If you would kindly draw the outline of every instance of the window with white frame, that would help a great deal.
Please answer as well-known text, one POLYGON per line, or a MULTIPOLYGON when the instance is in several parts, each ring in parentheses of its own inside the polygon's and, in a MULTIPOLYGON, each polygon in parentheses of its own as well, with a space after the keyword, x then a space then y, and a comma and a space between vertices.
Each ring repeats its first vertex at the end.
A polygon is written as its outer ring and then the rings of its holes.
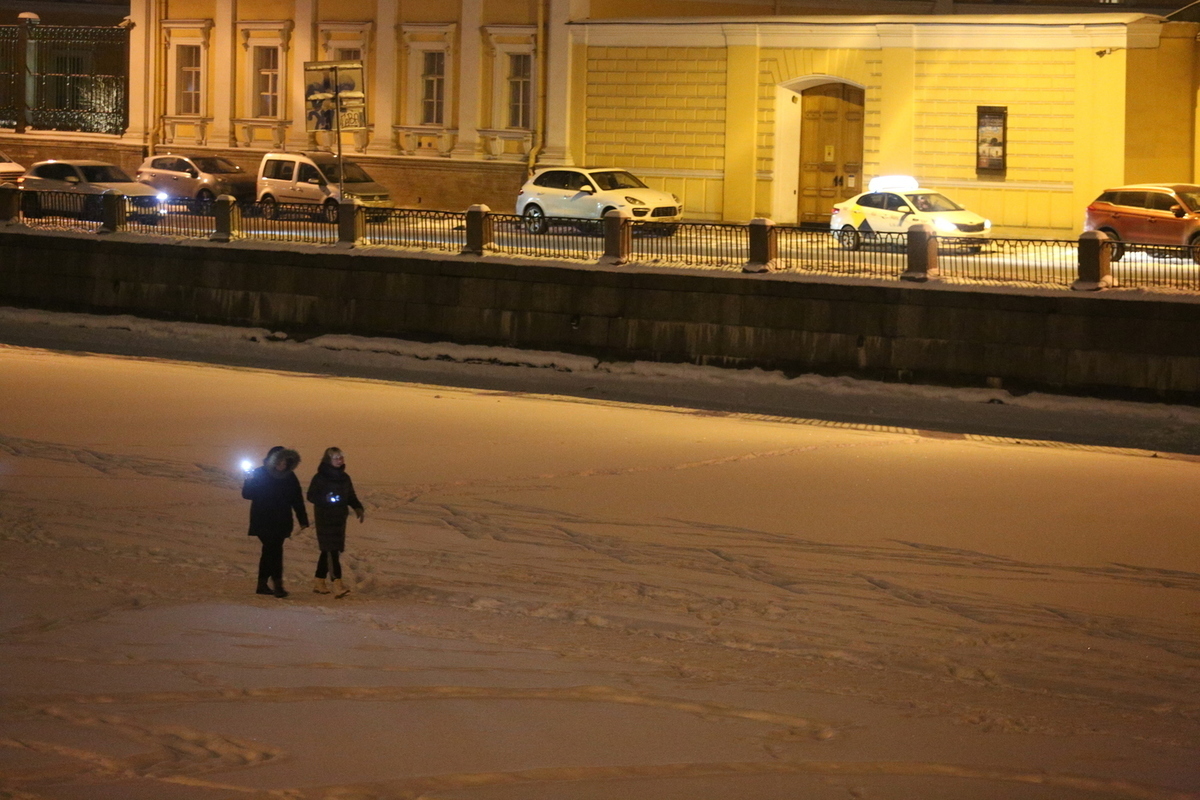
POLYGON ((537 89, 536 28, 529 26, 507 25, 495 25, 486 27, 492 62, 492 128, 525 131, 531 130, 535 126, 537 89))
POLYGON ((454 98, 453 94, 455 58, 452 48, 457 27, 455 23, 411 23, 401 26, 406 54, 404 75, 405 99, 403 118, 406 126, 449 129, 454 123, 454 98))
POLYGON ((272 46, 254 46, 253 52, 254 96, 254 116, 262 118, 275 118, 279 116, 280 108, 280 48, 272 46))
POLYGON ((444 125, 446 63, 444 51, 428 51, 423 54, 421 81, 422 93, 420 124, 433 125, 444 125))
POLYGON ((363 51, 361 47, 338 47, 334 49, 334 56, 333 60, 344 61, 357 61, 363 59, 363 51))
POLYGON ((167 20, 163 22, 167 46, 167 113, 177 116, 204 116, 207 110, 206 91, 206 75, 210 32, 213 25, 212 20, 198 19, 194 20, 167 20))
POLYGON ((180 115, 201 115, 202 47, 198 44, 181 44, 176 49, 176 99, 175 114, 180 115))

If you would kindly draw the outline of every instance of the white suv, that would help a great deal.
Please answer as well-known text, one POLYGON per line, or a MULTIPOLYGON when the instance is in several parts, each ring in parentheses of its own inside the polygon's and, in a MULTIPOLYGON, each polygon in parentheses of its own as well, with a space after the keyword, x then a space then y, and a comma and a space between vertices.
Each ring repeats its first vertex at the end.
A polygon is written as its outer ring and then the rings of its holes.
POLYGON ((394 207, 387 189, 377 183, 356 163, 347 159, 339 160, 336 155, 326 152, 273 152, 265 154, 259 166, 257 181, 257 200, 263 207, 263 213, 270 218, 276 218, 280 204, 308 204, 320 206, 320 216, 331 223, 337 221, 339 204, 344 196, 347 201, 357 200, 370 209, 379 209, 378 215, 383 216, 394 207))
POLYGON ((675 195, 651 189, 628 171, 610 168, 598 169, 554 167, 540 170, 524 184, 517 198, 516 213, 524 218, 526 229, 533 233, 543 233, 550 227, 547 218, 602 219, 609 210, 628 209, 634 219, 663 224, 665 232, 672 234, 681 217, 680 199, 675 195))

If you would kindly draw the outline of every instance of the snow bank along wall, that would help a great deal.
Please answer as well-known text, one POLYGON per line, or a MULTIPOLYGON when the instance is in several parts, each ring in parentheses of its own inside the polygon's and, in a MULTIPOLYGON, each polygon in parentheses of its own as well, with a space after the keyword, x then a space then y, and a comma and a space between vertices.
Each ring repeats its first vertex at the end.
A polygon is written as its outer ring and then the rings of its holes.
POLYGON ((1045 389, 1200 402, 1200 302, 1186 298, 1081 294, 1050 290, 1015 292, 929 285, 829 282, 794 275, 677 272, 518 263, 490 259, 312 247, 198 243, 170 244, 83 235, 0 231, 0 303, 51 310, 133 314, 157 318, 267 327, 294 333, 329 332, 573 352, 611 360, 648 360, 853 375, 890 380, 1045 389))

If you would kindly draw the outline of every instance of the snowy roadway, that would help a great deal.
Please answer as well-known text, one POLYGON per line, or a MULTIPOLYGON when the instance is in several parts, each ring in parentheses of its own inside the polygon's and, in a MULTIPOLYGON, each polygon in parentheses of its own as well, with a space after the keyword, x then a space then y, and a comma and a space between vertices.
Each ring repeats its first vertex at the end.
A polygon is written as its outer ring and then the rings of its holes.
POLYGON ((1200 798, 1200 466, 1196 409, 893 387, 637 365, 604 368, 580 357, 330 337, 302 344, 257 331, 0 310, 0 553, 8 576, 0 592, 0 798, 374 798, 714 800, 1200 798), (350 528, 345 559, 352 595, 337 601, 307 591, 316 544, 307 530, 287 544, 288 600, 253 595, 255 557, 235 467, 278 443, 300 449, 305 483, 326 446, 341 446, 368 513, 350 528))

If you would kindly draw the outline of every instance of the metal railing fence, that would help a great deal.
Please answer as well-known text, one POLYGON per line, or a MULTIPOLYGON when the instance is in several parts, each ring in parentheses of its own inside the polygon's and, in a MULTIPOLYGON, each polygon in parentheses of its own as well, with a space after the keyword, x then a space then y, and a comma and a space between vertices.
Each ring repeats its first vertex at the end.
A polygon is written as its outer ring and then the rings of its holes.
POLYGON ((777 244, 777 260, 780 268, 788 271, 849 276, 894 278, 905 271, 907 237, 903 234, 879 234, 850 241, 843 235, 826 231, 804 229, 797 226, 780 226, 776 228, 777 244))
POLYGON ((1110 254, 1112 275, 1118 286, 1133 288, 1167 288, 1185 291, 1200 291, 1200 245, 1182 245, 1178 246, 1133 244, 1124 242, 1110 242, 1106 244, 1110 254))
POLYGON ((125 197, 125 215, 127 230, 138 233, 189 238, 210 238, 217 228, 213 213, 213 203, 191 199, 173 199, 160 203, 139 205, 138 201, 142 199, 125 197))
POLYGON ((101 227, 103 208, 102 196, 95 194, 87 195, 77 192, 41 191, 21 191, 19 208, 22 221, 31 227, 73 230, 95 232, 101 227))
POLYGON ((1014 239, 1003 238, 984 240, 952 239, 938 239, 938 264, 942 277, 984 282, 1012 283, 1069 286, 1077 279, 1078 255, 1078 241, 1014 239))
POLYGON ((630 260, 644 264, 671 266, 702 267, 713 269, 740 270, 746 263, 749 244, 749 231, 745 225, 714 223, 660 223, 633 221, 630 260))
POLYGON ((595 220, 568 218, 546 218, 531 222, 519 216, 502 214, 489 214, 493 227, 493 238, 491 248, 494 252, 548 258, 558 258, 596 261, 604 252, 603 226, 600 221, 595 220))
POLYGON ((365 228, 363 238, 367 244, 419 249, 430 249, 460 253, 466 245, 466 214, 461 212, 403 209, 392 209, 384 211, 370 209, 358 212, 365 215, 365 228))
POLYGON ((333 244, 339 241, 339 228, 335 213, 331 215, 324 206, 312 204, 289 204, 272 201, 266 203, 249 201, 242 201, 235 204, 237 220, 234 226, 239 238, 318 244, 333 244))

